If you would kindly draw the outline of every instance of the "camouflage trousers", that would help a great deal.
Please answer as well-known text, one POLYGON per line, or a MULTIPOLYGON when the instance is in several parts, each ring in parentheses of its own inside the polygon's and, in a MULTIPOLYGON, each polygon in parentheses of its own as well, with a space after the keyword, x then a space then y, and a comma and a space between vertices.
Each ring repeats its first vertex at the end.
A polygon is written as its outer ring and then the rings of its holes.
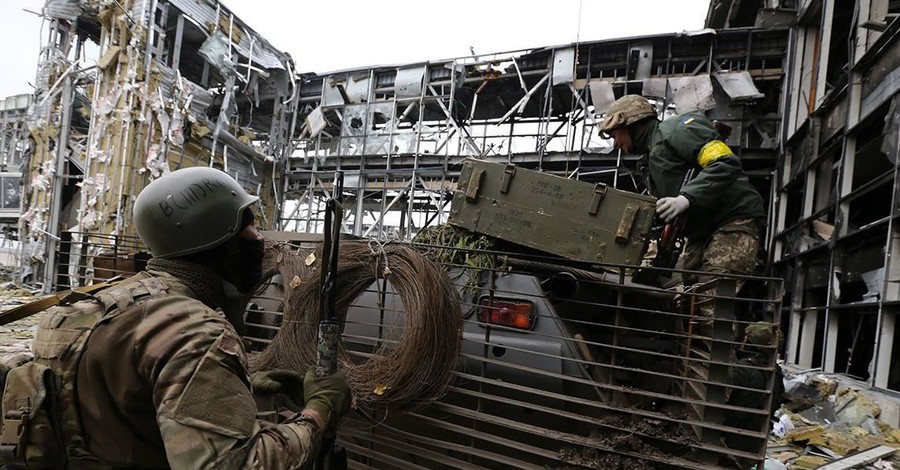
MULTIPOLYGON (((742 219, 726 223, 706 239, 688 240, 680 260, 683 268, 690 271, 702 271, 704 274, 685 273, 683 277, 685 285, 700 284, 708 282, 727 274, 744 275, 753 274, 756 266, 760 231, 757 221, 753 219, 742 219)), ((701 316, 712 318, 714 306, 711 302, 706 302, 699 310, 701 316)), ((736 280, 735 290, 739 291, 744 281, 736 280)))
POLYGON ((757 263, 757 251, 759 247, 759 228, 757 222, 753 219, 741 219, 727 223, 718 229, 709 238, 697 240, 688 240, 683 255, 683 269, 694 271, 703 271, 708 274, 697 275, 689 274, 684 275, 686 283, 703 283, 718 278, 717 274, 728 274, 749 275, 753 273, 757 263))

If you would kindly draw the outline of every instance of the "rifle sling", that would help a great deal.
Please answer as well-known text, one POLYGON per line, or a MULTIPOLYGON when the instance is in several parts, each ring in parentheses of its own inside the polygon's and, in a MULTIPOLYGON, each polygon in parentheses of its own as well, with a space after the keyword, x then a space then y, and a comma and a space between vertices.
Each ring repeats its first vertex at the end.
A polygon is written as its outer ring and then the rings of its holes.
POLYGON ((81 287, 55 294, 21 305, 0 313, 0 325, 5 325, 30 316, 43 311, 60 303, 61 299, 75 292, 86 294, 91 294, 105 288, 110 287, 118 283, 119 281, 113 282, 105 282, 81 287))

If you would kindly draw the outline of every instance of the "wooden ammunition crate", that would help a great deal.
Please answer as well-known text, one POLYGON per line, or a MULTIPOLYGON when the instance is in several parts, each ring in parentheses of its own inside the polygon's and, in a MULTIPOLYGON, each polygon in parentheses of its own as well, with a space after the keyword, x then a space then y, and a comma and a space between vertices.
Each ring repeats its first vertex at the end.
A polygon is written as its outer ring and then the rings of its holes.
POLYGON ((575 260, 596 263, 638 265, 645 251, 655 209, 655 198, 610 188, 603 184, 592 184, 504 164, 468 159, 464 163, 452 204, 449 223, 465 229, 575 260))

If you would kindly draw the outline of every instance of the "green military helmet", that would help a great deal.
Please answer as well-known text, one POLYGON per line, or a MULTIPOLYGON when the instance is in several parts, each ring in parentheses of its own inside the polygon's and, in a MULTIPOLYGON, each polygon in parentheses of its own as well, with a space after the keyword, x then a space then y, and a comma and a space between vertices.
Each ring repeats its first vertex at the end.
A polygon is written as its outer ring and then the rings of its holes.
POLYGON ((774 329, 773 325, 765 322, 756 322, 749 325, 745 329, 745 334, 748 342, 752 344, 764 346, 774 345, 777 338, 777 334, 774 329))
POLYGON ((600 134, 608 136, 610 132, 620 127, 630 125, 649 117, 657 118, 657 113, 655 108, 645 97, 638 95, 625 95, 617 100, 607 109, 605 117, 601 124, 600 129, 600 134))
POLYGON ((206 167, 191 167, 174 171, 151 182, 138 196, 135 202, 133 214, 138 234, 154 256, 162 258, 174 258, 206 250, 218 246, 236 235, 241 227, 243 211, 257 201, 258 197, 249 195, 232 177, 217 169, 206 167))

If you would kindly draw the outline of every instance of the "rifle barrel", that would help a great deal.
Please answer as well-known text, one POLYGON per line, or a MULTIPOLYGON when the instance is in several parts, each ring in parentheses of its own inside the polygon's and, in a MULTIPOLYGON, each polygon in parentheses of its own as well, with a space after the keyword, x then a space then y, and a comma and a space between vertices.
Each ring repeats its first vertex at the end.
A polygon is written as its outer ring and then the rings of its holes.
POLYGON ((338 170, 335 174, 335 181, 332 197, 327 200, 326 205, 325 221, 320 281, 322 290, 320 303, 321 317, 318 337, 316 375, 321 377, 333 374, 337 369, 337 351, 340 338, 340 326, 337 319, 335 286, 338 269, 339 243, 343 210, 340 202, 343 188, 343 172, 338 170))

